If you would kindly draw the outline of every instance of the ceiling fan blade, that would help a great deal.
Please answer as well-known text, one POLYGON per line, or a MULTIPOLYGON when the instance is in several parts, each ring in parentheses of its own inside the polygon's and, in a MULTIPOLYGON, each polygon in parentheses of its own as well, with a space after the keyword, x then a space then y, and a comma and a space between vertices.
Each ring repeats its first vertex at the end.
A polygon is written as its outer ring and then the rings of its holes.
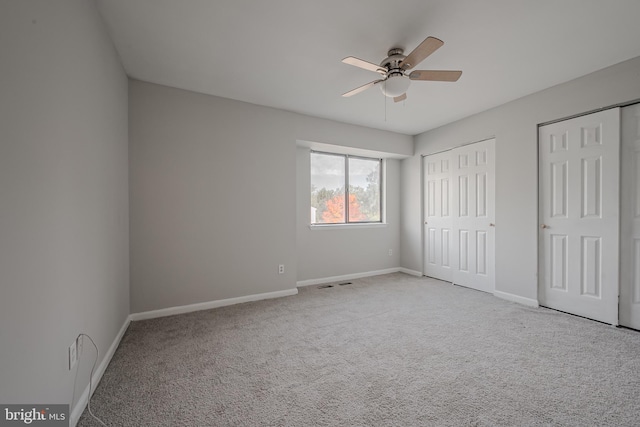
POLYGON ((443 45, 444 43, 443 41, 434 37, 427 37, 424 41, 409 54, 401 63, 401 67, 406 70, 413 68, 443 45))
POLYGON ((409 74, 409 78, 412 80, 440 81, 449 82, 456 82, 460 77, 463 71, 437 70, 415 70, 409 74))
POLYGON ((373 86, 378 83, 383 81, 383 79, 379 79, 368 83, 350 91, 343 94, 342 96, 345 97, 349 97, 357 94, 373 86))
POLYGON ((407 97, 406 93, 405 93, 401 95, 393 98, 394 102, 400 102, 406 99, 407 97))
POLYGON ((385 75, 387 71, 386 69, 378 65, 350 56, 352 57, 347 57, 342 60, 343 63, 351 65, 371 71, 377 72, 381 74, 385 75))

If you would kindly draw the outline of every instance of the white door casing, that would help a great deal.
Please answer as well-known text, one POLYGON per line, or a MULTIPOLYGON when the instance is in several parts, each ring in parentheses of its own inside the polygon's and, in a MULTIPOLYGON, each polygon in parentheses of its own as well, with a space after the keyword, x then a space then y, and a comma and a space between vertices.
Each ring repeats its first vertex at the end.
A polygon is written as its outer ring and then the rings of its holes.
POLYGON ((622 141, 621 188, 621 217, 620 304, 620 325, 640 330, 640 104, 636 104, 621 109, 622 141))
POLYGON ((494 292, 495 282, 495 140, 491 139, 468 145, 425 157, 423 161, 424 179, 424 256, 424 271, 425 275, 486 292, 494 292))
POLYGON ((616 325, 618 321, 619 190, 619 174, 620 122, 619 109, 616 108, 540 127, 539 132, 539 296, 541 305, 616 325))
POLYGON ((451 255, 452 245, 451 186, 451 151, 423 157, 424 195, 424 259, 424 275, 447 281, 452 281, 452 265, 451 255))

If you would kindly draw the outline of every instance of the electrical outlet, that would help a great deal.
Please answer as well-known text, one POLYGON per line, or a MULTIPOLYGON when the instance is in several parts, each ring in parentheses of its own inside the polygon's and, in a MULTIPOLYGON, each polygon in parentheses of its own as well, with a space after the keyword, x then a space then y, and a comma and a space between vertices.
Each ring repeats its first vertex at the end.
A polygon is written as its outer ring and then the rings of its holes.
POLYGON ((391 249, 389 249, 388 254, 390 256, 394 255, 393 254, 393 250, 391 249))
POLYGON ((73 340, 75 341, 69 346, 68 350, 69 370, 70 370, 74 367, 77 362, 78 358, 77 345, 77 340, 73 340))
POLYGON ((282 265, 279 265, 278 269, 278 273, 280 274, 284 274, 285 270, 284 269, 284 265, 280 264, 282 265))

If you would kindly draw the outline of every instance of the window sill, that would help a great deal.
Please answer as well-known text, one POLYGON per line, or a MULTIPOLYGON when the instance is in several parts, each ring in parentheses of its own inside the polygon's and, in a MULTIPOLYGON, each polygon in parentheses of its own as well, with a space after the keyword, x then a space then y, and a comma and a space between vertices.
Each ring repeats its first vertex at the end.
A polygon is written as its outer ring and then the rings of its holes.
POLYGON ((308 227, 312 230, 326 230, 343 229, 348 228, 348 229, 371 228, 384 228, 389 225, 386 223, 352 223, 348 224, 312 224, 308 227))

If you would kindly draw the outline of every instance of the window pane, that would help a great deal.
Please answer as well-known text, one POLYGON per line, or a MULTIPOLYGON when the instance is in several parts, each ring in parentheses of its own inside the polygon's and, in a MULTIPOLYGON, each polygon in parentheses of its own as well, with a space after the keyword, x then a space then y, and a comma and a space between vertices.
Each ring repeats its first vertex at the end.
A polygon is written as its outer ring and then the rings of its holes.
POLYGON ((349 222, 377 222, 381 220, 380 215, 380 160, 355 158, 349 157, 349 222))
POLYGON ((346 178, 345 174, 346 158, 341 156, 318 153, 311 153, 311 223, 345 223, 345 186, 346 178))

